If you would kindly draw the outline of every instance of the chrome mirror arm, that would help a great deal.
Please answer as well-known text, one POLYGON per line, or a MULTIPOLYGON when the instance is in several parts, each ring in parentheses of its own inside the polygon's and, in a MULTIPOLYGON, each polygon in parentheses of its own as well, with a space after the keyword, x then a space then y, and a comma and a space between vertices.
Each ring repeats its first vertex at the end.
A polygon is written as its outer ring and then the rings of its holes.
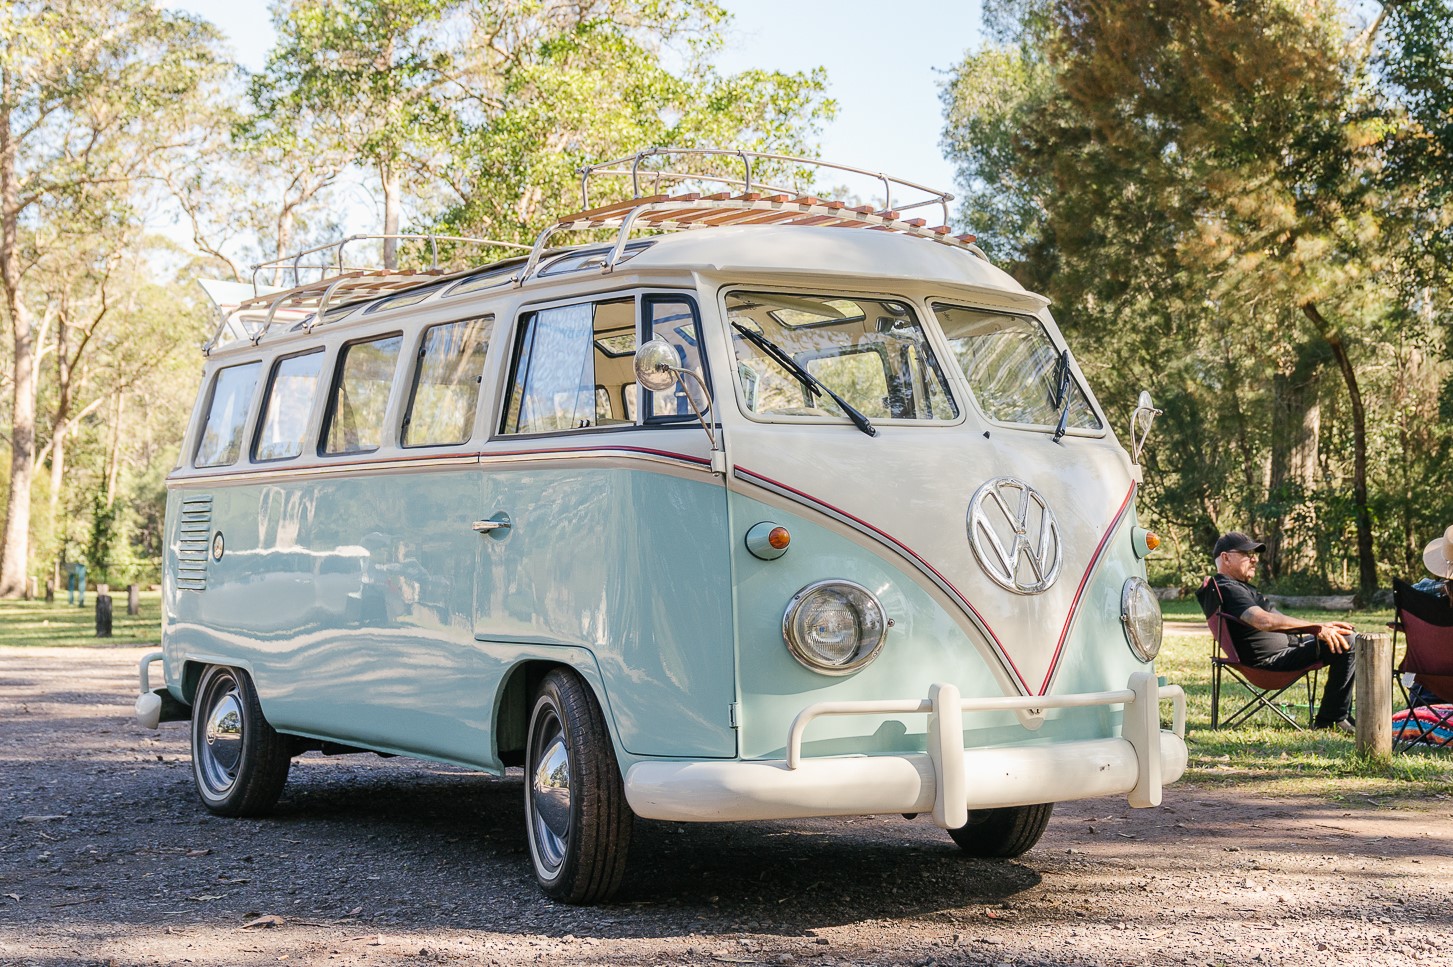
POLYGON ((1142 391, 1140 395, 1130 421, 1130 432, 1132 447, 1132 463, 1138 466, 1142 452, 1156 416, 1162 414, 1163 410, 1155 407, 1148 391, 1142 391))

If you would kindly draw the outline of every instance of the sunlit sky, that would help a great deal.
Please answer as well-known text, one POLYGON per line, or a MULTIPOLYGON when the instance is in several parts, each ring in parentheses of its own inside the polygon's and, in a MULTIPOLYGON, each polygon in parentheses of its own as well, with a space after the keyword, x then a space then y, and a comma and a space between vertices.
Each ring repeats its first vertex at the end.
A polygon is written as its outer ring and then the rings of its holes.
MULTIPOLYGON (((839 113, 822 135, 823 159, 887 174, 938 189, 953 191, 953 171, 939 147, 943 118, 938 94, 946 70, 958 62, 979 39, 981 0, 898 0, 889 4, 861 0, 719 0, 735 16, 731 40, 718 64, 729 73, 752 68, 798 71, 826 67, 832 97, 839 103, 839 113)), ((227 34, 241 63, 253 71, 261 67, 273 36, 265 0, 162 0, 165 7, 190 11, 211 20, 227 34)))

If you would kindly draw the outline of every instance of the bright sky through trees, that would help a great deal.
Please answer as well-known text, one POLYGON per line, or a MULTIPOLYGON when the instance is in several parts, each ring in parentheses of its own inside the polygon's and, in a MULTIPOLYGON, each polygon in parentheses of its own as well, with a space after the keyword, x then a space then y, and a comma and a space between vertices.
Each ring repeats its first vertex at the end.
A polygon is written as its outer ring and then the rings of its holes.
MULTIPOLYGON (((956 65, 980 37, 980 0, 951 4, 922 0, 899 0, 888 12, 884 5, 866 0, 721 0, 735 18, 732 42, 718 62, 725 73, 757 68, 796 72, 820 66, 828 69, 829 93, 839 104, 838 116, 826 128, 822 139, 823 159, 879 171, 945 191, 953 189, 953 170, 938 147, 943 123, 938 92, 944 71, 956 65)), ((189 11, 211 20, 227 35, 241 63, 250 70, 260 70, 273 37, 267 5, 259 0, 164 0, 163 7, 189 11)))

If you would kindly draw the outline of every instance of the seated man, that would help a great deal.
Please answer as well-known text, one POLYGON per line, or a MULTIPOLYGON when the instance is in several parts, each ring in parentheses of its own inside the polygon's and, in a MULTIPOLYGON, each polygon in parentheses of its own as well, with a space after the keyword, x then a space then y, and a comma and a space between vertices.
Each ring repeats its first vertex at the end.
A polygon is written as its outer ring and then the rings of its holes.
POLYGON ((1255 576, 1257 556, 1266 546, 1242 533, 1232 531, 1219 538, 1212 549, 1217 571, 1213 578, 1220 593, 1220 608, 1237 622, 1227 622, 1240 658, 1247 664, 1276 671, 1301 669, 1320 661, 1328 664, 1325 687, 1315 720, 1316 728, 1354 731, 1350 718, 1354 673, 1351 637, 1355 628, 1346 622, 1332 621, 1315 626, 1315 633, 1308 633, 1306 623, 1276 612, 1266 597, 1251 582, 1255 576))

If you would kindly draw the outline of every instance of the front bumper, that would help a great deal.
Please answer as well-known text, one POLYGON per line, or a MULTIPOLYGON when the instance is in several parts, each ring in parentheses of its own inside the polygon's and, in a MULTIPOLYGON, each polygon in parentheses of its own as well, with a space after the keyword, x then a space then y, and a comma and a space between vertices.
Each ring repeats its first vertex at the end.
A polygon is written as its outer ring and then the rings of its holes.
POLYGON ((1126 690, 1019 698, 961 699, 955 685, 935 684, 923 701, 820 703, 800 712, 789 732, 786 760, 640 762, 630 767, 625 778, 626 799, 636 814, 649 819, 714 822, 898 813, 929 813, 944 829, 963 826, 972 810, 1122 795, 1136 808, 1159 805, 1163 786, 1179 779, 1186 767, 1184 692, 1177 686, 1159 686, 1152 673, 1132 674, 1126 690), (1038 714, 1049 708, 1086 707, 1123 705, 1122 737, 975 749, 963 748, 963 712, 1020 710, 1038 714), (802 735, 809 721, 822 715, 920 713, 928 714, 928 752, 885 755, 801 758, 802 735), (1160 702, 1173 702, 1173 728, 1160 728, 1160 702))

